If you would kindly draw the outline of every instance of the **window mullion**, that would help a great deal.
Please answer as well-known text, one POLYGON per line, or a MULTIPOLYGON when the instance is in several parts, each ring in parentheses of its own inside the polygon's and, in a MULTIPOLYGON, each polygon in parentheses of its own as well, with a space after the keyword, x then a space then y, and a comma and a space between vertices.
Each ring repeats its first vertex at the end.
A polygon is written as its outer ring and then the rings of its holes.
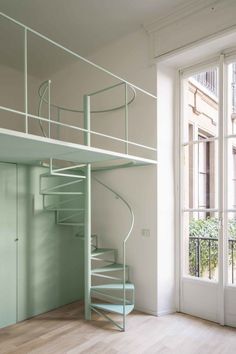
POLYGON ((219 323, 223 326, 225 322, 224 303, 225 302, 224 295, 224 291, 226 283, 227 263, 227 240, 225 236, 227 233, 227 226, 225 209, 226 205, 226 180, 227 182, 225 165, 226 161, 226 152, 227 152, 225 139, 226 133, 225 129, 227 116, 226 115, 226 87, 225 76, 226 70, 225 66, 224 55, 221 55, 219 62, 219 162, 218 171, 219 181, 218 185, 219 191, 219 214, 221 222, 219 229, 219 248, 218 252, 219 262, 219 300, 218 305, 219 323))

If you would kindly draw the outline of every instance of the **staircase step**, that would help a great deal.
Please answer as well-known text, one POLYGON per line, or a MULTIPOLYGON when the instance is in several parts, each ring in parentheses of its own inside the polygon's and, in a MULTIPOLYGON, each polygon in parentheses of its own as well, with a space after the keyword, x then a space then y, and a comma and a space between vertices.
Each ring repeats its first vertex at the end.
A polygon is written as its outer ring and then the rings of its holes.
POLYGON ((55 205, 56 206, 52 206, 44 207, 45 210, 52 211, 69 211, 67 212, 72 211, 76 211, 81 212, 85 210, 86 209, 80 208, 62 208, 58 207, 55 205))
MULTIPOLYGON (((97 285, 91 287, 91 290, 123 290, 123 284, 121 283, 115 283, 111 284, 107 284, 97 285)), ((134 284, 130 283, 126 283, 125 285, 125 289, 128 290, 133 290, 135 289, 134 284)))
POLYGON ((51 191, 41 191, 40 194, 45 195, 84 195, 84 193, 82 192, 61 192, 57 191, 59 192, 55 191, 53 192, 54 191, 49 192, 51 191))
MULTIPOLYGON (((99 309, 105 311, 106 311, 123 315, 124 308, 123 310, 123 305, 115 304, 110 304, 92 303, 91 306, 91 308, 99 309)), ((125 305, 125 315, 127 315, 134 309, 134 305, 125 305)))
POLYGON ((84 226, 84 223, 80 223, 66 222, 57 222, 58 225, 73 226, 84 226))
POLYGON ((96 256, 102 255, 108 253, 117 251, 115 250, 117 249, 103 248, 97 248, 91 252, 91 257, 96 256))
MULTIPOLYGON (((123 266, 122 264, 114 263, 103 267, 97 268, 92 269, 92 274, 95 273, 101 273, 105 272, 116 271, 123 270, 123 266)), ((127 268, 128 268, 127 264, 126 267, 127 268)))
MULTIPOLYGON (((76 236, 82 239, 84 239, 84 235, 78 235, 76 236)), ((93 234, 92 233, 91 238, 95 238, 98 236, 95 234, 93 234)))

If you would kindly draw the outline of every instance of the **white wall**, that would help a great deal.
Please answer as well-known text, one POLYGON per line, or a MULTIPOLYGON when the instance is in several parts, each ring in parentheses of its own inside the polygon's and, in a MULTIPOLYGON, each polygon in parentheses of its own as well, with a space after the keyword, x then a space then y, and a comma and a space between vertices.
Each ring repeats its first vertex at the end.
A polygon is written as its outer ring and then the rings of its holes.
POLYGON ((199 0, 198 2, 194 1, 190 1, 187 5, 185 4, 182 9, 177 10, 164 18, 160 19, 145 27, 150 34, 150 44, 152 48, 152 57, 158 58, 162 56, 169 56, 173 50, 178 51, 184 50, 190 47, 194 47, 206 39, 206 38, 211 39, 219 37, 236 29, 236 20, 235 18, 236 4, 234 0, 223 0, 219 1, 209 0, 199 0))
MULTIPOLYGON (((24 76, 23 72, 11 68, 4 65, 0 65, 0 105, 23 112, 25 111, 24 102, 24 76)), ((0 110, 0 127, 2 128, 19 130, 23 132, 25 131, 25 117, 21 115, 0 110)), ((28 90, 29 100, 28 98, 29 106, 29 112, 32 114, 37 114, 38 96, 37 90, 41 81, 33 76, 28 76, 28 90)), ((33 132, 37 134, 41 134, 38 122, 32 119, 29 119, 29 132, 33 132)))
MULTIPOLYGON (((127 261, 131 268, 131 278, 134 282, 136 286, 136 308, 148 313, 157 314, 157 186, 157 171, 156 167, 139 167, 141 168, 126 169, 102 174, 100 178, 108 183, 126 197, 134 209, 135 217, 135 225, 134 230, 127 247, 127 261), (144 238, 141 234, 141 229, 150 229, 150 237, 144 238)), ((149 66, 147 39, 143 31, 139 31, 124 38, 100 51, 93 56, 94 61, 141 87, 155 93, 156 89, 156 68, 149 66)), ((127 221, 127 217, 122 211, 122 214, 115 214, 113 207, 117 202, 113 200, 99 187, 94 184, 95 196, 100 195, 99 201, 103 200, 103 208, 105 209, 102 217, 101 203, 94 203, 94 215, 100 215, 101 217, 94 219, 93 226, 94 231, 100 233, 103 238, 107 240, 111 237, 121 253, 121 244, 118 240, 126 229, 127 221), (108 226, 106 216, 110 215, 108 226)), ((156 103, 147 101, 146 104, 146 114, 137 111, 135 117, 135 123, 130 129, 136 125, 137 131, 134 138, 140 139, 140 132, 142 132, 144 144, 155 146, 155 130, 156 124, 155 119, 156 115, 153 106, 156 103)))
POLYGON ((158 304, 158 314, 161 315, 175 311, 175 244, 174 237, 175 233, 174 206, 174 129, 174 119, 175 113, 174 109, 175 103, 175 70, 172 69, 160 63, 157 68, 158 73, 157 80, 158 110, 158 230, 158 251, 157 256, 158 272, 157 276, 158 282, 158 294, 157 298, 158 304))
MULTIPOLYGON (((127 246, 127 262, 131 267, 130 275, 136 286, 136 308, 152 314, 157 314, 157 171, 156 167, 139 167, 100 173, 96 173, 97 177, 111 186, 129 201, 135 211, 135 227, 127 246), (141 234, 141 229, 150 229, 150 236, 145 238, 141 234)), ((147 36, 142 29, 127 36, 95 53, 90 59, 96 63, 135 84, 156 94, 156 68, 149 65, 147 36)), ((127 231, 129 222, 128 213, 118 200, 112 195, 94 182, 93 187, 93 221, 92 226, 93 232, 100 235, 100 244, 109 247, 118 247, 120 259, 121 253, 122 240, 127 231)), ((55 99, 69 106, 82 107, 82 94, 104 87, 117 81, 112 79, 89 68, 84 64, 73 64, 52 77, 52 87, 55 99)), ((152 146, 156 145, 156 101, 150 98, 146 99, 139 93, 137 99, 130 111, 130 139, 152 146)), ((124 137, 124 111, 113 114, 102 115, 94 118, 92 127, 101 132, 109 125, 108 133, 124 137), (122 124, 117 124, 118 118, 122 124)), ((117 92, 117 96, 112 95, 108 101, 109 108, 115 103, 120 104, 124 96, 122 92, 117 92)), ((79 115, 72 118, 67 115, 61 119, 70 118, 74 123, 83 122, 79 115)), ((105 142, 105 147, 113 149, 123 149, 124 146, 115 145, 105 142)), ((96 101, 97 107, 105 105, 102 99, 96 101)))

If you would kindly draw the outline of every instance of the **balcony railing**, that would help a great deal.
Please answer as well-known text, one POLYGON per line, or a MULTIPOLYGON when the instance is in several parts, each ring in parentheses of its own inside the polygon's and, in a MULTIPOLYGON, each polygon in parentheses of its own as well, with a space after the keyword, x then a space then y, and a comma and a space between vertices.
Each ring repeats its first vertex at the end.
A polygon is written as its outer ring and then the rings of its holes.
POLYGON ((217 69, 213 69, 208 71, 199 73, 193 76, 194 79, 201 85, 217 97, 218 95, 217 75, 217 69))
MULTIPOLYGON (((195 80, 202 86, 217 97, 218 95, 218 86, 217 69, 214 69, 199 73, 193 76, 194 81, 195 80)), ((236 63, 233 63, 232 66, 232 85, 231 83, 232 91, 232 112, 236 114, 236 63)))
MULTIPOLYGON (((202 277, 212 279, 217 278, 215 277, 218 267, 218 238, 201 237, 197 237, 189 236, 189 271, 190 275, 197 277, 202 277)), ((235 270, 236 262, 236 239, 228 239, 228 274, 229 280, 232 284, 236 283, 236 268, 235 270)))

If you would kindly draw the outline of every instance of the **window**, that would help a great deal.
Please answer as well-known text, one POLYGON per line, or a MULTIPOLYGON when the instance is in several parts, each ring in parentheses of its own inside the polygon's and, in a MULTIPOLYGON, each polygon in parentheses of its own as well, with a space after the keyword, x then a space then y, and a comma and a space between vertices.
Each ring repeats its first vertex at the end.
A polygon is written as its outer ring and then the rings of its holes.
POLYGON ((186 274, 191 276, 217 280, 218 275, 218 226, 219 222, 217 205, 218 201, 218 188, 217 184, 218 164, 218 101, 217 94, 218 90, 217 81, 217 69, 213 68, 206 72, 201 72, 189 77, 185 81, 185 93, 184 142, 183 146, 184 152, 184 220, 185 269, 186 274))
POLYGON ((228 80, 227 85, 227 117, 219 117, 218 82, 218 67, 213 67, 190 76, 185 77, 184 82, 183 102, 184 107, 182 140, 181 144, 184 157, 182 163, 183 179, 182 183, 183 217, 182 237, 183 241, 183 267, 185 275, 212 280, 218 280, 219 268, 219 231, 222 217, 228 231, 221 236, 226 240, 228 259, 224 267, 228 267, 228 284, 236 284, 236 61, 227 65, 228 76, 224 75, 224 80, 228 80), (226 156, 220 151, 218 155, 219 135, 222 140, 227 152, 227 160, 222 164, 226 156), (219 121, 224 122, 224 134, 220 136, 219 125, 219 121), (228 169, 220 173, 223 165, 228 169), (218 191, 221 191, 220 200, 220 206, 218 191), (224 175, 225 183, 220 178, 224 175))
MULTIPOLYGON (((210 164, 209 157, 210 159, 209 152, 210 152, 209 147, 209 142, 207 142, 202 144, 198 144, 198 201, 197 206, 200 210, 201 208, 205 209, 210 208, 210 164)), ((199 140, 203 140, 207 138, 199 134, 198 138, 199 140)), ((203 212, 202 217, 206 217, 207 215, 208 214, 204 213, 203 212)))

